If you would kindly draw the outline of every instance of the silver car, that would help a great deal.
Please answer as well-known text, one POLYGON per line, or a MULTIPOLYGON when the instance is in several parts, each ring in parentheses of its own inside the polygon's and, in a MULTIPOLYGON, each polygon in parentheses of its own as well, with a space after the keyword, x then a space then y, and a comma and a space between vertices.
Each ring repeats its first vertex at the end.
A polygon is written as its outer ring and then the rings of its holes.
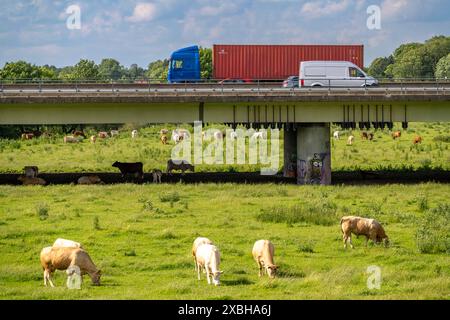
POLYGON ((285 88, 295 88, 299 87, 299 77, 297 76, 290 76, 285 80, 283 81, 283 85, 281 85, 285 88))

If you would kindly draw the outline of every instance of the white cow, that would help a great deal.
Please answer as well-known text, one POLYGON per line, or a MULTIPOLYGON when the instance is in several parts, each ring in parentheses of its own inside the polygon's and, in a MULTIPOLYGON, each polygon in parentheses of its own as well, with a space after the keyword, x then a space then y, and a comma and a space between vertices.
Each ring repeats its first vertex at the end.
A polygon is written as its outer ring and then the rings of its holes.
POLYGON ((205 237, 197 237, 194 241, 192 249, 192 253, 194 260, 195 266, 195 270, 197 270, 197 264, 196 255, 197 249, 200 245, 205 244, 211 244, 212 246, 213 242, 211 240, 205 237))
POLYGON ((333 135, 334 139, 339 140, 340 140, 340 132, 338 131, 334 131, 333 135))
POLYGON ((351 134, 348 138, 347 143, 347 145, 353 145, 354 140, 354 136, 352 135, 351 134))
POLYGON ((259 240, 255 242, 252 250, 252 254, 259 268, 259 274, 260 278, 263 274, 263 268, 270 278, 274 278, 276 274, 278 267, 274 263, 273 257, 274 255, 274 247, 272 243, 268 240, 259 240))
POLYGON ((117 130, 111 130, 111 137, 118 136, 119 135, 119 131, 117 130))
POLYGON ((137 138, 138 134, 138 131, 137 130, 133 130, 131 133, 131 135, 133 139, 137 138))
POLYGON ((211 284, 211 280, 212 278, 212 283, 216 286, 220 284, 220 276, 224 271, 219 271, 220 259, 220 253, 217 247, 213 245, 209 244, 202 244, 197 248, 196 257, 197 268, 198 280, 200 280, 200 270, 205 269, 207 278, 208 284, 211 284))
POLYGON ((82 245, 79 243, 74 241, 61 238, 59 238, 53 243, 53 247, 59 247, 76 248, 82 248, 82 245))
POLYGON ((221 131, 215 131, 214 134, 214 139, 217 140, 221 140, 223 139, 223 135, 221 131))

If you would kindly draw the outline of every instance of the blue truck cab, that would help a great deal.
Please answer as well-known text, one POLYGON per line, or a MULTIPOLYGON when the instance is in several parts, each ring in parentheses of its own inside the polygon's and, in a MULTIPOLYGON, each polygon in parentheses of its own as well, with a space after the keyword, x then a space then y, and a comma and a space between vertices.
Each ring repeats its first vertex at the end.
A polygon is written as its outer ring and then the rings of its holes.
POLYGON ((175 51, 171 54, 169 62, 168 77, 168 83, 187 82, 195 82, 200 80, 200 65, 199 50, 198 46, 192 46, 180 49, 175 51))

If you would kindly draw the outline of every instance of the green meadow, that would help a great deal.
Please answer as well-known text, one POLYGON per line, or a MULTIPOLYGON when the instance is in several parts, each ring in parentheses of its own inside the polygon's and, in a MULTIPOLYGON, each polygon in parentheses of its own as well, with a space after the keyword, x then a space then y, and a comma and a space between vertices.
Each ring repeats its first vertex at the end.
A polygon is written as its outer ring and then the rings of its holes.
POLYGON ((415 185, 354 186, 334 186, 326 187, 267 184, 262 185, 212 184, 185 185, 181 184, 125 184, 94 186, 0 186, 0 299, 450 299, 450 185, 428 183, 415 185), (82 290, 67 290, 65 272, 57 271, 54 276, 56 288, 44 287, 39 255, 41 249, 52 244, 58 236, 81 242, 103 274, 101 286, 95 287, 85 275, 82 290), (364 237, 353 237, 354 249, 344 250, 339 223, 341 216, 351 214, 373 217, 381 222, 392 243, 388 248, 370 243, 364 247, 364 237), (198 236, 206 236, 215 242, 221 253, 221 285, 217 287, 207 284, 204 273, 200 282, 197 278, 191 254, 192 241, 198 236), (275 263, 280 266, 277 279, 258 278, 258 269, 251 255, 252 245, 258 239, 269 239, 275 244, 275 263), (366 285, 372 274, 367 269, 372 266, 380 267, 381 274, 381 289, 371 289, 366 285))

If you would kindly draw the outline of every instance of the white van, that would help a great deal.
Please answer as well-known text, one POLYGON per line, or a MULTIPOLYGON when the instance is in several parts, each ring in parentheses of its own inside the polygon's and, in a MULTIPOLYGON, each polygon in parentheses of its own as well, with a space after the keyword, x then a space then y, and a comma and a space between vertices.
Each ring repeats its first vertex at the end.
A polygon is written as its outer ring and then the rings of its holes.
POLYGON ((343 61, 305 61, 300 63, 299 84, 300 87, 357 87, 378 85, 378 81, 372 77, 369 76, 357 66, 351 62, 343 61))

